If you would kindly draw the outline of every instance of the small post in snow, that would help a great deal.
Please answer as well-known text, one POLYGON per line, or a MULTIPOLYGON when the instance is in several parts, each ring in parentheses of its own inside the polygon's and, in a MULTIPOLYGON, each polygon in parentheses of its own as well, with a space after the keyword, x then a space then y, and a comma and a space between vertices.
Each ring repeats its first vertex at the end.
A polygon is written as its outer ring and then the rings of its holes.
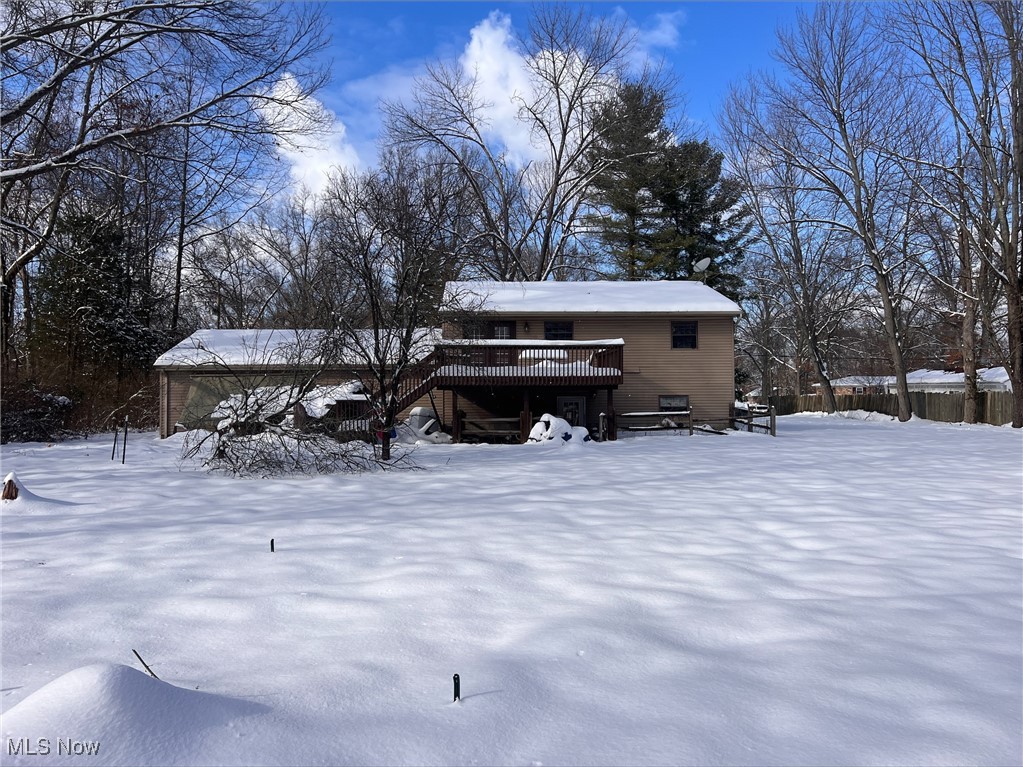
POLYGON ((112 448, 111 459, 112 461, 115 460, 116 450, 118 442, 119 436, 119 431, 118 427, 115 422, 114 435, 114 439, 112 448))
POLYGON ((122 466, 125 462, 126 454, 126 447, 128 432, 128 417, 126 414, 124 421, 124 432, 122 450, 122 466))
POLYGON ((270 553, 274 553, 275 549, 275 545, 274 540, 272 537, 270 540, 270 553))
POLYGON ((454 674, 453 679, 453 685, 454 689, 453 698, 453 702, 460 702, 460 679, 458 674, 454 674))

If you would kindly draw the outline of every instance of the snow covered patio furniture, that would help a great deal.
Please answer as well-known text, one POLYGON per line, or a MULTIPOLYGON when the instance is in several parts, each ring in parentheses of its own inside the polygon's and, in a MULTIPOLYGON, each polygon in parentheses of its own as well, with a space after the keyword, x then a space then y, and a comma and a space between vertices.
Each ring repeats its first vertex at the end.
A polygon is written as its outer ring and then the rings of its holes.
POLYGON ((618 428, 627 431, 640 431, 687 430, 689 435, 693 435, 692 411, 689 405, 689 395, 667 395, 659 398, 660 409, 656 411, 641 411, 621 413, 617 416, 622 422, 618 428))

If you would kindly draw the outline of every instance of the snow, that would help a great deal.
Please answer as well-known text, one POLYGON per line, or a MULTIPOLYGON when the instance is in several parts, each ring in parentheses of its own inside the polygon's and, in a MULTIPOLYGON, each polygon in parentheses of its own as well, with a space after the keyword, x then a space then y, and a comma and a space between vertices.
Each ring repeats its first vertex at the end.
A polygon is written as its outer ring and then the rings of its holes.
MULTIPOLYGON (((536 347, 535 352, 539 353, 551 348, 567 351, 572 348, 589 348, 595 346, 624 346, 624 339, 620 338, 600 339, 582 341, 572 340, 501 339, 447 339, 437 342, 439 346, 451 347, 468 346, 474 347, 483 346, 490 346, 528 349, 536 347)), ((528 354, 528 351, 522 351, 520 355, 528 354)))
MULTIPOLYGON (((957 391, 965 388, 964 373, 951 371, 926 369, 919 369, 907 372, 907 382, 911 391, 928 387, 936 390, 957 391)), ((1011 382, 1006 367, 995 367, 991 368, 978 368, 977 373, 978 386, 981 390, 1012 391, 1011 382)), ((849 376, 831 380, 832 386, 886 386, 890 393, 894 393, 896 384, 896 376, 849 376)), ((813 388, 819 388, 820 384, 814 383, 813 388)))
POLYGON ((554 314, 575 313, 598 314, 610 313, 643 314, 680 313, 740 315, 741 310, 737 304, 703 283, 694 281, 670 281, 510 282, 465 281, 447 283, 445 289, 445 303, 452 308, 474 311, 486 311, 502 314, 554 314))
MULTIPOLYGON (((911 389, 922 386, 946 388, 950 391, 965 388, 964 373, 939 370, 919 369, 907 373, 907 382, 911 389)), ((1006 368, 1002 367, 995 368, 981 368, 977 370, 978 387, 982 390, 1000 390, 1011 391, 1011 382, 1006 368)), ((889 383, 889 388, 894 388, 894 377, 889 383)))
POLYGON ((571 425, 567 420, 544 413, 529 432, 527 443, 551 444, 558 447, 569 445, 575 447, 591 441, 588 430, 584 427, 571 425))
POLYGON ((341 401, 368 402, 368 396, 361 381, 353 380, 344 384, 313 387, 298 399, 298 388, 286 385, 254 388, 242 393, 234 394, 218 403, 211 413, 211 418, 223 420, 218 424, 217 429, 227 428, 232 422, 249 419, 269 418, 289 409, 297 399, 310 417, 317 419, 323 418, 335 403, 341 401))
POLYGON ((419 445, 411 456, 424 470, 268 480, 234 480, 179 465, 181 437, 132 433, 125 466, 111 459, 107 440, 3 445, 0 459, 43 499, 2 504, 2 743, 4 764, 965 764, 1021 764, 1023 433, 1008 428, 818 415, 781 416, 776 440, 759 434, 677 436, 666 433, 552 451, 533 445, 419 445), (11 739, 50 739, 50 756, 9 756, 11 739), (58 738, 100 743, 98 758, 56 754, 58 738), (131 650, 136 649, 161 679, 145 677, 131 650), (461 703, 450 703, 454 673, 461 675, 461 703))
MULTIPOLYGON (((156 359, 154 367, 217 365, 222 367, 280 365, 291 367, 302 365, 313 366, 321 364, 320 347, 324 340, 324 330, 264 329, 203 329, 196 332, 156 359)), ((365 365, 365 356, 358 349, 374 350, 373 330, 354 331, 351 348, 342 353, 338 363, 365 365)), ((440 337, 440 328, 418 328, 414 333, 413 358, 422 358, 432 351, 434 344, 440 337)), ((388 341, 388 331, 383 331, 383 340, 388 341)), ((390 339, 396 346, 397 335, 390 339)), ((386 348, 384 357, 390 357, 386 348)))

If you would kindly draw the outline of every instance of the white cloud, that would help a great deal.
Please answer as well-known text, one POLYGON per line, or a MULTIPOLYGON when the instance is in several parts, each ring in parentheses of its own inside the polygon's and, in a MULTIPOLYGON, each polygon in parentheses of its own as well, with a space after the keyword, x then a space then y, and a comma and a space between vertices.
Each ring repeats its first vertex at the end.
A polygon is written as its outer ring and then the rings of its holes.
POLYGON ((293 106, 262 107, 263 113, 271 124, 280 127, 277 142, 279 154, 290 164, 290 175, 293 182, 317 194, 326 188, 329 171, 336 166, 361 167, 360 155, 348 139, 346 126, 342 120, 325 108, 322 102, 311 96, 301 96, 301 85, 292 75, 286 75, 274 85, 274 95, 293 106), (314 131, 311 126, 316 119, 329 127, 314 131))
POLYGON ((684 10, 678 10, 666 13, 657 13, 642 23, 638 24, 628 17, 626 10, 620 7, 614 12, 620 17, 626 18, 629 27, 635 38, 635 44, 630 56, 629 66, 634 71, 638 72, 649 66, 657 67, 664 55, 665 51, 674 50, 679 47, 681 41, 680 30, 687 23, 687 16, 684 10))
POLYGON ((470 40, 458 62, 468 76, 476 78, 480 93, 489 106, 486 112, 489 137, 494 138, 504 146, 511 161, 520 165, 541 155, 531 140, 529 126, 518 119, 518 99, 531 100, 533 92, 526 61, 516 43, 509 16, 495 11, 471 30, 470 40))
POLYGON ((336 117, 327 134, 308 139, 301 145, 281 145, 279 151, 291 165, 290 174, 293 181, 315 194, 322 192, 326 187, 330 170, 337 167, 360 168, 362 164, 358 153, 348 140, 346 125, 336 117))
POLYGON ((673 49, 679 44, 679 28, 686 23, 686 15, 684 11, 678 10, 670 13, 659 13, 654 15, 653 24, 642 27, 639 31, 639 44, 646 49, 664 48, 673 49))

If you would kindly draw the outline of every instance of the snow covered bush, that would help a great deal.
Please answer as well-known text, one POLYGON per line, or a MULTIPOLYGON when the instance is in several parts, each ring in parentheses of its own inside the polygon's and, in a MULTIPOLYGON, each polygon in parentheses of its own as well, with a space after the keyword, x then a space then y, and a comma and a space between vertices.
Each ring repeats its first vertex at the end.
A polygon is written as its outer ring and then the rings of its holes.
POLYGON ((36 441, 45 442, 59 441, 74 435, 67 427, 67 420, 74 406, 73 401, 65 395, 37 387, 33 382, 27 382, 4 394, 2 412, 0 416, 0 439, 3 443, 36 441))

